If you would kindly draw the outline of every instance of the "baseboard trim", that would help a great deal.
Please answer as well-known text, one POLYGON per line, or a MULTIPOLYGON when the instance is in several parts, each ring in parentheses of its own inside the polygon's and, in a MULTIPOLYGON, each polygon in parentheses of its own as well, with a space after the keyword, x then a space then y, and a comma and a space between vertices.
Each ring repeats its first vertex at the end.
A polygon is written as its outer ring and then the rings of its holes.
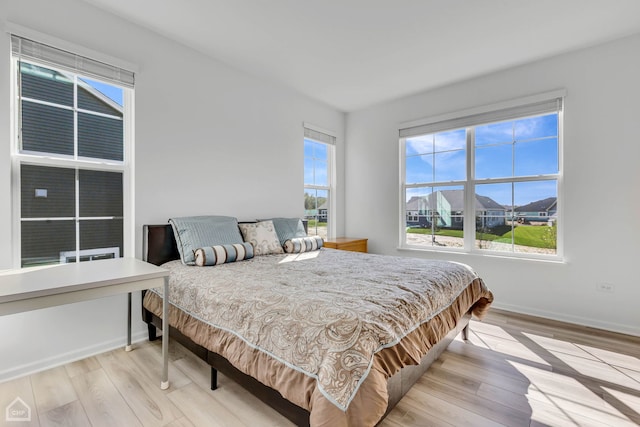
POLYGON ((586 318, 564 314, 543 310, 534 309, 527 307, 512 304, 496 303, 494 302, 491 306, 501 310, 544 318, 587 327, 639 337, 640 333, 638 329, 627 325, 610 322, 606 322, 595 320, 591 318, 586 318))
MULTIPOLYGON (((122 338, 118 338, 68 352, 49 357, 38 361, 17 366, 12 367, 8 369, 0 371, 0 382, 5 382, 17 378, 29 375, 80 360, 119 348, 124 349, 126 342, 122 338)), ((139 331, 132 333, 132 343, 137 343, 148 339, 146 331, 139 331)))

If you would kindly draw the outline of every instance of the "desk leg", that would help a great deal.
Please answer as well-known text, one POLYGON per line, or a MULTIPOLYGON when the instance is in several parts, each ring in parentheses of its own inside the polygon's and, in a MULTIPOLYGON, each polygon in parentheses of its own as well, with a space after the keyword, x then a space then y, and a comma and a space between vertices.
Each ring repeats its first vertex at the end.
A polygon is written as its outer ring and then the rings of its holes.
POLYGON ((132 319, 132 294, 130 291, 128 294, 128 311, 127 332, 127 344, 124 350, 128 352, 132 350, 131 341, 132 341, 131 337, 132 319))
POLYGON ((169 334, 169 301, 168 303, 169 295, 169 280, 166 276, 164 280, 163 301, 162 332, 162 346, 163 368, 161 385, 161 389, 169 389, 168 372, 168 356, 169 334))

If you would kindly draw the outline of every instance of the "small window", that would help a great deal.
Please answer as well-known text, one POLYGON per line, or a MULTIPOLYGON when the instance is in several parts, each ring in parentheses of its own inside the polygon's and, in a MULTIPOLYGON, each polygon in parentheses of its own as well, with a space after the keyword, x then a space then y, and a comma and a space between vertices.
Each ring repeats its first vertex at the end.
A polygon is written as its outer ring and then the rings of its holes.
POLYGON ((304 149, 304 214, 308 227, 308 235, 318 235, 324 238, 329 237, 333 219, 333 197, 332 168, 334 160, 335 137, 329 134, 310 127, 305 126, 304 149))

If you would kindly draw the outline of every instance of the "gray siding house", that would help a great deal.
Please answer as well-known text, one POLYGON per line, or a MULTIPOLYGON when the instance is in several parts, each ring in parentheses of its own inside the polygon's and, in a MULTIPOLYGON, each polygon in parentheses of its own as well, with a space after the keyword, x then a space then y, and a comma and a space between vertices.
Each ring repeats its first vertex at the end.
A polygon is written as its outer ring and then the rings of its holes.
MULTIPOLYGON (((426 196, 413 196, 406 204, 406 223, 408 227, 431 227, 432 223, 438 227, 459 229, 463 228, 464 208, 464 190, 443 190, 434 192, 426 196)), ((489 197, 476 194, 475 199, 476 220, 477 226, 491 228, 505 224, 506 211, 504 207, 489 197)))
MULTIPOLYGON (((121 172, 114 172, 23 164, 20 169, 21 200, 20 204, 21 226, 21 252, 22 266, 74 261, 78 255, 82 260, 104 257, 119 257, 123 252, 123 178, 121 172), (76 253, 76 238, 79 230, 80 254, 76 253), (76 211, 76 197, 82 203, 78 215, 76 211), (80 220, 78 227, 75 219, 77 214, 80 220)), ((21 116, 21 151, 28 154, 43 155, 53 154, 73 157, 76 150, 78 157, 103 160, 123 161, 123 108, 114 101, 80 79, 74 84, 74 77, 62 72, 26 63, 20 63, 21 116)))
POLYGON ((557 213, 557 197, 551 197, 540 200, 525 205, 514 208, 515 217, 519 223, 532 222, 546 222, 555 218, 557 213))

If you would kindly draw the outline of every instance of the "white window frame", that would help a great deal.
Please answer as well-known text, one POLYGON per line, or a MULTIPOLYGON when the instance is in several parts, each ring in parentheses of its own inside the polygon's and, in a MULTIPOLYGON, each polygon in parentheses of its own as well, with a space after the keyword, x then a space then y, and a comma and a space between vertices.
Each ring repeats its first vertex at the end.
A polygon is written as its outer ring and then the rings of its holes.
POLYGON ((335 192, 336 173, 335 168, 336 144, 337 138, 334 132, 322 128, 308 123, 304 121, 303 126, 304 135, 302 140, 309 139, 315 142, 322 143, 327 146, 327 174, 328 182, 326 186, 303 184, 304 189, 317 190, 323 190, 327 191, 327 197, 329 208, 327 212, 327 238, 334 238, 336 235, 336 202, 335 192))
POLYGON ((556 253, 551 255, 479 249, 475 247, 475 188, 477 184, 494 183, 509 183, 548 180, 555 180, 557 184, 558 224, 564 224, 562 206, 564 202, 563 191, 563 124, 565 89, 560 89, 545 93, 483 106, 400 124, 398 129, 399 133, 400 184, 399 205, 399 249, 404 250, 469 253, 476 255, 559 261, 563 261, 563 225, 557 230, 556 253), (424 134, 467 128, 466 149, 466 180, 431 183, 432 187, 453 186, 463 186, 465 205, 463 230, 464 242, 463 248, 411 245, 406 243, 406 192, 408 188, 421 188, 424 184, 406 184, 406 134, 413 132, 418 132, 422 129, 430 129, 424 134), (562 107, 558 109, 558 173, 536 176, 475 179, 475 150, 473 144, 474 137, 473 133, 476 126, 498 121, 514 120, 532 115, 524 112, 534 109, 535 105, 547 103, 552 100, 560 100, 562 107), (522 115, 517 115, 520 110, 524 111, 522 115), (482 121, 484 117, 494 118, 482 121))
MULTIPOLYGON (((30 165, 67 168, 75 170, 90 170, 122 173, 123 179, 123 256, 134 256, 135 252, 134 170, 134 89, 91 74, 75 70, 74 74, 84 76, 94 80, 99 80, 121 87, 123 91, 123 161, 117 161, 77 157, 77 152, 72 156, 20 151, 20 127, 18 87, 19 59, 12 53, 11 57, 10 80, 11 161, 13 217, 12 226, 13 268, 20 268, 22 243, 21 228, 22 219, 21 208, 21 179, 20 175, 21 165, 30 165)), ((21 38, 26 38, 63 51, 71 52, 109 64, 115 64, 113 68, 124 67, 134 73, 138 68, 128 63, 76 45, 8 22, 7 28, 10 33, 21 38)), ((49 62, 23 58, 21 61, 64 72, 70 71, 49 62)), ((79 238, 77 234, 75 251, 79 250, 79 238)), ((70 219, 79 217, 76 211, 76 216, 70 219)))

